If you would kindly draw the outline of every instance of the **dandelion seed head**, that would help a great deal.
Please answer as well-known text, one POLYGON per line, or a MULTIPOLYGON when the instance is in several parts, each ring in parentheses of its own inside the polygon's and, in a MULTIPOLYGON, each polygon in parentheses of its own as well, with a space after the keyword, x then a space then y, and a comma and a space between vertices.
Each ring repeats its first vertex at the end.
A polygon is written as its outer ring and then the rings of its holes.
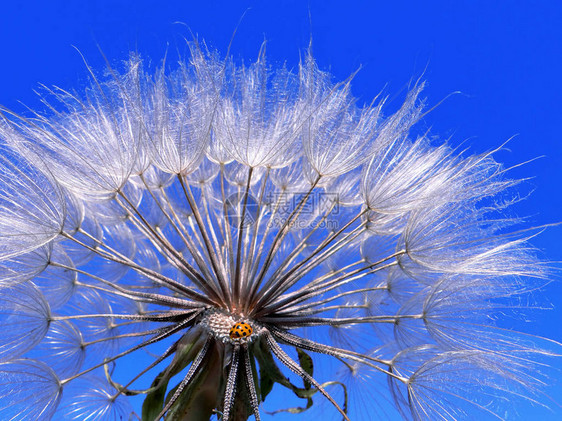
POLYGON ((168 63, 150 71, 139 56, 133 53, 122 71, 109 67, 106 79, 87 66, 93 84, 82 95, 52 88, 43 99, 49 111, 23 116, 7 112, 0 123, 0 324, 7 333, 0 336, 0 413, 6 419, 42 419, 119 420, 139 416, 130 405, 129 396, 145 395, 142 419, 208 419, 219 414, 223 421, 259 419, 268 411, 275 382, 303 401, 303 406, 272 411, 302 413, 325 399, 324 412, 349 420, 355 397, 367 405, 393 406, 404 418, 452 420, 475 413, 501 413, 494 400, 516 395, 540 402, 537 361, 549 355, 526 336, 502 330, 492 322, 507 309, 521 309, 520 298, 548 279, 549 269, 530 244, 535 231, 520 227, 523 221, 503 215, 518 180, 510 180, 492 152, 470 155, 415 130, 415 124, 424 116, 423 82, 416 81, 395 113, 387 111, 385 97, 363 106, 351 93, 352 78, 339 83, 318 67, 309 51, 294 70, 267 62, 264 45, 252 65, 239 64, 193 41, 189 56, 170 71, 168 63), (367 400, 359 391, 372 379, 387 385, 367 400), (317 371, 318 355, 330 359, 341 368, 317 371))

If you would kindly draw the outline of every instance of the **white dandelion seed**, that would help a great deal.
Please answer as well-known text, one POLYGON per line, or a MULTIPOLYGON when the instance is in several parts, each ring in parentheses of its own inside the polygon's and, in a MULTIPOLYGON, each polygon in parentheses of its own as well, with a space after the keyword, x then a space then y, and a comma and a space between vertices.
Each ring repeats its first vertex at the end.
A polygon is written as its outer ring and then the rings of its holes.
POLYGON ((92 76, 92 85, 83 96, 56 89, 49 91, 48 111, 25 117, 4 110, 0 128, 0 322, 0 413, 4 419, 154 420, 190 419, 259 420, 264 414, 263 404, 276 382, 303 400, 304 407, 281 409, 299 413, 325 398, 337 417, 349 420, 348 409, 355 398, 345 379, 355 383, 376 379, 389 387, 359 401, 384 404, 389 398, 405 418, 446 420, 503 413, 501 404, 512 396, 533 401, 539 391, 533 363, 545 354, 527 337, 496 328, 492 321, 505 309, 518 308, 518 299, 548 275, 528 241, 533 233, 517 228, 517 221, 501 215, 509 200, 500 201, 517 182, 506 178, 504 169, 490 153, 468 156, 411 131, 423 114, 422 83, 416 83, 397 112, 387 114, 383 100, 363 107, 350 93, 350 81, 334 84, 307 53, 297 72, 268 65, 263 47, 256 62, 247 67, 204 51, 194 42, 190 59, 173 71, 146 72, 139 57, 131 56, 122 75, 111 69, 108 82, 92 76), (343 364, 330 378, 319 380, 311 355, 323 354, 343 364), (128 397, 146 394, 142 414, 134 414, 128 397))

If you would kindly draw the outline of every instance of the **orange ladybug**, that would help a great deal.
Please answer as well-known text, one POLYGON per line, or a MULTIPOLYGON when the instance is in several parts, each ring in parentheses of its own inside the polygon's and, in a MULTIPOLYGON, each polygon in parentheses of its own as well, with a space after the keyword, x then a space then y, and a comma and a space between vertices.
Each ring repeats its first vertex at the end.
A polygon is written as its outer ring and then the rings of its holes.
POLYGON ((237 322, 230 330, 229 335, 231 339, 238 339, 250 336, 252 334, 253 330, 251 326, 247 323, 241 322, 237 322))

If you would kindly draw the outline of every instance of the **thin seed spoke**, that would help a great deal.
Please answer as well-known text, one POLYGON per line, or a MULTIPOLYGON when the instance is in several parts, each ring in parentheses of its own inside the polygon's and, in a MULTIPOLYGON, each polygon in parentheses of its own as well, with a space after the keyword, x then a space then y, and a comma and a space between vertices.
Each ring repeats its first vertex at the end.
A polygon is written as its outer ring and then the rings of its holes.
POLYGON ((100 343, 108 341, 137 337, 142 336, 147 336, 161 333, 163 329, 171 328, 174 325, 169 325, 161 328, 157 328, 146 331, 140 332, 135 332, 118 335, 111 336, 98 339, 87 342, 83 342, 80 346, 86 347, 100 343))
MULTIPOLYGON (((242 271, 244 274, 243 282, 244 281, 243 291, 245 296, 249 296, 251 292, 251 272, 255 255, 255 248, 257 244, 259 231, 263 218, 262 208, 267 183, 269 178, 270 168, 268 167, 264 176, 262 179, 262 184, 257 204, 256 219, 253 225, 252 236, 248 239, 249 249, 246 253, 246 258, 244 259, 242 271)), ((248 311, 248 299, 244 303, 244 310, 248 311)))
POLYGON ((252 364, 251 360, 252 356, 250 355, 249 348, 247 344, 242 344, 243 352, 244 364, 245 370, 245 374, 246 386, 248 390, 250 398, 250 404, 254 413, 255 421, 260 421, 259 400, 255 385, 255 381, 253 372, 252 368, 252 364))
MULTIPOLYGON (((257 276, 253 286, 251 301, 253 301, 255 295, 269 268, 275 254, 278 250, 284 238, 289 231, 289 228, 294 218, 298 217, 304 205, 319 182, 321 178, 320 174, 313 183, 308 191, 302 198, 278 231, 267 254, 261 270, 257 276)), ((265 288, 271 286, 266 283, 265 288)))
POLYGON ((368 267, 363 269, 354 271, 351 273, 343 275, 331 281, 322 283, 316 283, 308 288, 304 287, 300 290, 290 294, 286 297, 281 296, 279 301, 275 302, 269 306, 264 307, 261 313, 266 313, 266 307, 270 312, 274 309, 280 309, 284 306, 297 304, 307 300, 316 296, 319 296, 338 288, 351 283, 364 277, 392 267, 397 265, 397 262, 392 262, 382 266, 377 266, 367 271, 368 267))
MULTIPOLYGON (((183 225, 178 225, 176 222, 176 218, 173 218, 165 209, 147 183, 143 175, 141 174, 141 178, 145 186, 155 203, 185 244, 188 250, 194 259, 198 267, 207 279, 213 279, 210 271, 208 271, 206 262, 202 258, 200 254, 190 241, 186 238, 189 234, 182 229, 183 225)), ((158 230, 160 237, 164 239, 165 237, 163 233, 158 230)), ((222 296, 221 298, 224 302, 224 288, 222 288, 222 296)), ((191 267, 190 272, 192 273, 196 273, 195 269, 191 267)), ((210 226, 210 221, 208 221, 208 222, 210 226)))
POLYGON ((98 368, 103 366, 108 363, 128 355, 147 346, 160 341, 178 332, 187 327, 187 325, 197 316, 195 315, 180 323, 166 328, 161 328, 159 333, 152 338, 141 343, 131 348, 105 360, 101 363, 93 366, 73 376, 63 380, 61 380, 61 384, 63 385, 98 368))
POLYGON ((386 323, 394 324, 401 320, 410 319, 422 319, 426 316, 422 314, 412 314, 414 315, 398 314, 400 315, 389 316, 385 315, 379 316, 367 316, 344 318, 331 317, 287 316, 268 316, 260 319, 261 322, 274 324, 288 329, 300 327, 329 326, 341 326, 359 324, 386 323))
MULTIPOLYGON (((220 297, 218 292, 213 285, 208 282, 187 262, 185 260, 161 234, 155 229, 150 224, 124 193, 120 192, 121 195, 142 223, 136 224, 138 228, 142 227, 146 228, 146 232, 150 238, 154 240, 154 244, 157 248, 164 247, 171 255, 172 262, 177 261, 176 267, 182 271, 187 276, 200 288, 206 291, 209 296, 213 298, 220 304, 220 297)), ((124 209, 127 209, 121 201, 116 198, 116 202, 121 205, 124 209)), ((169 257, 167 253, 162 252, 163 256, 167 258, 169 257)))
POLYGON ((392 362, 388 360, 381 359, 349 350, 334 347, 318 343, 295 335, 289 332, 283 331, 279 329, 272 329, 272 335, 279 341, 305 350, 328 355, 343 359, 347 359, 361 363, 373 368, 381 372, 402 382, 407 383, 408 379, 400 376, 382 367, 383 366, 391 366, 392 362))
POLYGON ((255 280, 256 276, 263 254, 266 249, 265 244, 269 236, 270 231, 273 226, 273 223, 282 204, 282 200, 286 192, 282 190, 277 193, 277 199, 271 215, 268 219, 265 227, 265 231, 260 242, 257 253, 253 260, 252 264, 251 273, 249 277, 249 281, 251 282, 251 293, 250 297, 254 295, 258 287, 257 283, 255 280))
MULTIPOLYGON (((157 272, 141 266, 137 264, 128 258, 109 254, 98 249, 91 247, 70 235, 64 232, 60 236, 70 239, 83 247, 99 255, 108 260, 129 266, 135 271, 144 275, 156 283, 193 299, 210 304, 214 303, 209 298, 184 285, 177 282, 157 272)), ((89 236, 102 246, 104 244, 96 240, 93 236, 89 236)))
POLYGON ((238 237, 236 255, 236 263, 234 275, 233 290, 233 299, 239 309, 241 307, 240 298, 241 267, 242 255, 242 246, 245 223, 246 210, 253 171, 253 167, 250 167, 248 172, 246 188, 243 197, 243 203, 242 214, 240 218, 238 230, 238 237))
POLYGON ((276 270, 271 276, 273 278, 278 278, 282 272, 286 270, 305 248, 307 244, 308 239, 319 229, 326 220, 335 207, 335 201, 334 204, 329 208, 325 212, 315 225, 288 256, 280 266, 276 270))
MULTIPOLYGON (((365 288, 357 289, 340 293, 329 297, 325 299, 318 301, 310 303, 306 303, 301 305, 293 305, 302 301, 307 300, 311 297, 307 297, 304 299, 296 300, 295 303, 291 303, 291 307, 283 306, 276 308, 274 312, 275 314, 292 313, 293 311, 298 312, 311 308, 318 307, 341 298, 357 294, 362 294, 377 291, 387 290, 387 286, 379 286, 377 287, 365 288)), ((324 291, 322 293, 318 295, 324 295, 324 291)))
MULTIPOLYGON (((55 262, 50 262, 54 267, 58 267, 81 274, 89 277, 113 288, 117 291, 103 290, 115 294, 119 293, 123 296, 133 299, 137 298, 144 299, 150 302, 158 303, 178 307, 187 308, 200 307, 200 305, 182 299, 160 294, 150 293, 145 293, 134 290, 124 288, 114 283, 92 274, 83 270, 79 269, 55 262)), ((96 286, 83 283, 78 284, 88 287, 95 288, 96 286)))
POLYGON ((182 175, 178 173, 177 177, 180 183, 186 199, 190 207, 204 242, 205 248, 216 276, 223 284, 226 284, 223 273, 221 271, 216 255, 216 251, 214 250, 208 235, 206 228, 192 194, 189 185, 185 183, 182 175))
MULTIPOLYGON (((234 265, 234 250, 232 234, 230 227, 230 218, 228 212, 227 205, 227 201, 225 189, 225 169, 224 164, 220 163, 220 174, 221 194, 223 214, 223 229, 226 234, 225 237, 227 254, 228 258, 227 265, 229 269, 230 278, 231 280, 234 275, 235 270, 234 265)), ((230 305, 230 311, 232 308, 230 305)))
MULTIPOLYGON (((212 238, 214 243, 215 249, 217 252, 218 263, 219 263, 221 272, 225 274, 228 273, 227 264, 225 261, 224 255, 221 251, 222 246, 220 243, 214 228, 214 221, 218 221, 221 219, 213 212, 212 215, 209 206, 205 186, 201 186, 202 207, 204 211, 212 238)), ((223 295, 223 300, 229 307, 231 304, 231 293, 226 282, 226 275, 224 277, 217 278, 223 295)), ((219 221, 218 226, 224 239, 225 235, 219 221)))
POLYGON ((231 411, 234 405, 234 401, 237 385, 236 383, 238 375, 238 370, 240 355, 240 346, 236 344, 233 349, 232 354, 230 365, 229 374, 227 380, 224 396, 223 407, 223 421, 229 421, 231 411))
POLYGON ((112 313, 98 314, 80 314, 65 316, 51 316, 50 321, 72 320, 95 318, 106 318, 121 319, 145 322, 147 321, 160 322, 173 322, 179 319, 184 319, 194 314, 197 315, 201 313, 201 310, 191 310, 189 311, 167 311, 164 313, 146 315, 140 314, 116 314, 112 313))
MULTIPOLYGON (((122 388, 118 390, 116 394, 111 397, 112 400, 114 400, 130 387, 133 383, 145 374, 150 370, 155 367, 163 361, 170 356, 176 351, 178 344, 181 340, 181 339, 173 343, 164 353, 163 353, 157 358, 148 366, 142 370, 126 384, 122 388)), ((159 384, 154 387, 157 388, 161 385, 159 384)))

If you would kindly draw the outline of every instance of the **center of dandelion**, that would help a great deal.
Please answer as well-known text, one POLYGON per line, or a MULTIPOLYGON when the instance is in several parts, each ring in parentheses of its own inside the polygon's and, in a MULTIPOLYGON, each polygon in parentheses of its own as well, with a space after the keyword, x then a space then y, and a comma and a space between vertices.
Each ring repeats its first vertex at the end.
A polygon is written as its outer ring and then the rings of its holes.
POLYGON ((251 342, 256 336, 256 327, 255 322, 249 320, 241 316, 217 310, 209 310, 203 317, 200 323, 210 334, 218 340, 224 343, 230 342, 234 344, 251 342))

